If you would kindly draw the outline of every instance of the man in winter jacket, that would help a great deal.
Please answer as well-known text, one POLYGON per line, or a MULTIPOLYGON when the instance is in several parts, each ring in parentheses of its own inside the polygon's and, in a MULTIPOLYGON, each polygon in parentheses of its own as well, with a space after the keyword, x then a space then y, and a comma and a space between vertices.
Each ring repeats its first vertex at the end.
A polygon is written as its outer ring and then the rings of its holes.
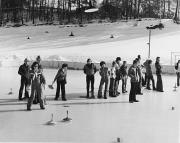
POLYGON ((129 68, 128 73, 128 75, 131 79, 131 87, 129 97, 129 101, 130 103, 137 102, 139 101, 137 99, 136 101, 137 86, 138 82, 138 78, 137 63, 138 65, 137 60, 134 60, 133 63, 133 65, 129 68))
POLYGON ((153 90, 156 90, 155 85, 155 83, 152 71, 152 60, 149 60, 148 63, 146 70, 147 78, 147 89, 150 90, 151 90, 150 85, 150 79, 152 82, 153 90))
POLYGON ((30 74, 31 88, 31 95, 28 101, 27 106, 27 110, 30 111, 31 111, 31 106, 33 102, 33 100, 36 94, 40 104, 40 107, 41 109, 45 109, 42 97, 42 92, 43 94, 42 89, 43 91, 42 87, 43 88, 45 89, 45 85, 46 83, 44 75, 43 76, 42 72, 39 71, 38 67, 38 63, 36 62, 34 62, 32 66, 32 70, 30 74))
POLYGON ((19 67, 18 74, 21 75, 21 83, 19 91, 19 100, 23 100, 24 99, 29 98, 28 85, 29 87, 29 71, 30 69, 28 64, 29 60, 27 58, 24 60, 24 64, 19 67), (25 96, 26 97, 22 98, 23 90, 25 87, 25 96))
POLYGON ((87 63, 84 67, 83 69, 85 74, 86 74, 86 81, 87 95, 86 97, 89 98, 89 89, 91 83, 91 98, 95 98, 94 93, 94 85, 95 77, 94 76, 97 70, 95 65, 93 64, 91 59, 87 59, 87 63))
POLYGON ((99 72, 101 77, 99 88, 98 93, 98 98, 102 98, 102 92, 103 86, 105 83, 104 95, 104 99, 107 99, 108 88, 109 84, 110 71, 109 70, 107 66, 106 68, 106 63, 103 61, 100 62, 100 67, 101 67, 99 72))
POLYGON ((125 61, 123 61, 123 65, 121 66, 120 70, 122 74, 122 93, 126 93, 127 92, 126 88, 127 82, 128 73, 126 72, 128 72, 127 69, 127 62, 125 61))
POLYGON ((66 78, 67 74, 67 69, 68 65, 67 64, 63 64, 62 66, 63 67, 59 69, 57 74, 56 75, 52 84, 53 85, 56 80, 57 82, 57 86, 55 99, 53 100, 58 100, 60 92, 60 87, 61 89, 61 96, 63 101, 64 101, 68 100, 66 98, 65 85, 67 82, 66 78))

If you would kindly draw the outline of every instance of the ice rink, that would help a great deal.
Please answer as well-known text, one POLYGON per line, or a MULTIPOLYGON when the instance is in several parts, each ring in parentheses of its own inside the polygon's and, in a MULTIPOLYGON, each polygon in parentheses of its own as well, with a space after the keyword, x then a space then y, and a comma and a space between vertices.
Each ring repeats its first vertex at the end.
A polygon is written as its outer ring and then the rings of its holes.
MULTIPOLYGON (((85 96, 86 89, 85 88, 85 76, 82 71, 68 71, 67 88, 66 92, 68 101, 54 101, 55 89, 53 90, 46 88, 44 94, 47 98, 46 110, 40 110, 39 105, 32 105, 32 112, 26 111, 26 101, 17 101, 20 81, 20 77, 17 73, 18 68, 0 68, 0 83, 1 87, 0 94, 0 142, 8 141, 9 142, 80 142, 84 143, 86 142, 93 143, 91 142, 102 143, 113 143, 117 142, 117 138, 120 138, 121 143, 180 143, 180 124, 179 117, 180 109, 179 105, 180 101, 180 89, 174 91, 173 87, 176 81, 175 75, 163 75, 164 89, 165 92, 161 93, 154 91, 148 91, 143 88, 143 95, 138 95, 137 98, 140 102, 132 104, 128 103, 128 94, 122 94, 116 98, 100 99, 90 99, 80 98, 81 96, 85 96), (58 123, 52 127, 45 124, 51 119, 52 112, 54 115, 54 120, 58 123), (69 116, 73 121, 66 123, 62 122, 62 119, 66 117, 66 111, 69 110, 69 116), (7 95, 12 87, 13 95, 7 95), (175 109, 171 110, 173 106, 175 109)), ((57 71, 55 68, 54 70, 46 69, 44 71, 47 82, 47 84, 51 84, 57 71)), ((95 96, 97 93, 100 77, 97 72, 95 83, 95 96)), ((128 81, 128 92, 130 87, 128 81)), ((121 82, 119 88, 121 92, 121 82)), ((154 75, 155 81, 157 77, 154 75)))

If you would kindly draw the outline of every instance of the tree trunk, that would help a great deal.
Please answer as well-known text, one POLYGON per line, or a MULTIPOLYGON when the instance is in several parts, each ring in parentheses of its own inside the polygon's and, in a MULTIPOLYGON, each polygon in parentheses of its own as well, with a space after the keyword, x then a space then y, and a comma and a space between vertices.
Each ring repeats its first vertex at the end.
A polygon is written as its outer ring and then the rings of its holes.
POLYGON ((137 18, 139 19, 140 10, 141 0, 138 0, 138 4, 137 13, 137 18))
POLYGON ((35 24, 35 16, 34 18, 35 14, 34 16, 35 11, 34 7, 35 9, 35 0, 32 0, 32 18, 33 22, 32 20, 33 24, 35 24))
POLYGON ((178 19, 179 7, 179 2, 178 1, 180 0, 177 0, 176 6, 176 10, 174 18, 174 19, 177 24, 179 17, 178 19))

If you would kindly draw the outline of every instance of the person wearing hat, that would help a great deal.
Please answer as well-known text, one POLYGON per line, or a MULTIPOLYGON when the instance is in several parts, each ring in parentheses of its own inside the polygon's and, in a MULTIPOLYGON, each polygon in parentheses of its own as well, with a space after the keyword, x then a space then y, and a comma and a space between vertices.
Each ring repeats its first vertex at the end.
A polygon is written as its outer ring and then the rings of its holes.
POLYGON ((29 96, 28 87, 30 83, 29 82, 29 72, 30 68, 28 64, 29 60, 26 58, 25 57, 24 64, 22 64, 19 68, 18 73, 21 77, 21 80, 19 92, 19 100, 21 100, 29 98, 29 96), (23 91, 24 88, 25 90, 24 95, 25 95, 23 99, 22 97, 23 91))
POLYGON ((62 66, 63 67, 59 69, 52 83, 52 87, 55 81, 57 81, 57 84, 56 95, 54 99, 54 100, 58 100, 60 92, 60 87, 61 89, 61 96, 63 101, 64 101, 68 100, 66 99, 65 86, 67 82, 66 78, 67 74, 67 69, 68 65, 67 64, 63 64, 62 66))
POLYGON ((85 75, 86 73, 86 82, 87 96, 85 97, 89 98, 89 88, 91 82, 91 98, 95 99, 93 98, 95 98, 94 93, 94 85, 95 77, 94 76, 97 70, 95 65, 93 64, 91 59, 87 59, 87 63, 84 67, 83 69, 84 73, 85 75))
POLYGON ((98 93, 98 98, 102 98, 102 92, 103 86, 105 83, 104 95, 104 99, 107 99, 107 96, 109 83, 110 77, 109 79, 110 75, 110 70, 109 70, 107 66, 106 68, 106 63, 103 61, 100 62, 100 67, 101 67, 99 72, 101 77, 99 88, 98 93))

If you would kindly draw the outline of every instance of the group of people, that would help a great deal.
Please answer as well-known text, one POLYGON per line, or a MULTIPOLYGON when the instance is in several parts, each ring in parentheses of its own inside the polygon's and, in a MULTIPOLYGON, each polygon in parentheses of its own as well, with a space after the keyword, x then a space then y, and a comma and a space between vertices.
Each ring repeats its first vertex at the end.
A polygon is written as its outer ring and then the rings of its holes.
MULTIPOLYGON (((138 94, 142 95, 143 94, 141 89, 144 85, 149 90, 151 90, 150 85, 150 81, 152 81, 152 86, 154 91, 155 90, 161 92, 163 92, 163 86, 161 74, 162 74, 162 67, 160 63, 160 57, 158 57, 157 56, 155 65, 157 78, 157 83, 155 87, 155 83, 152 70, 152 60, 146 60, 142 65, 141 62, 141 57, 139 54, 138 56, 133 62, 132 66, 128 69, 127 62, 125 61, 121 62, 121 58, 117 57, 115 61, 113 61, 110 69, 107 67, 105 61, 100 61, 100 66, 99 73, 101 77, 97 98, 102 98, 103 96, 106 100, 108 92, 110 97, 117 97, 120 93, 118 90, 119 84, 121 80, 122 82, 122 93, 126 93, 127 91, 126 87, 127 85, 127 81, 128 77, 130 77, 131 85, 131 87, 129 95, 129 103, 138 102, 136 99, 136 95, 138 94), (104 90, 104 96, 102 89, 103 89, 103 85, 105 85, 104 90), (145 73, 145 75, 143 75, 143 74, 143 69, 145 73)), ((84 72, 86 75, 86 80, 87 98, 95 98, 94 93, 94 82, 95 76, 94 76, 97 71, 97 67, 93 64, 91 59, 87 59, 87 63, 84 67, 84 72), (90 91, 89 93, 90 83, 91 85, 91 96, 89 96, 90 91)))
POLYGON ((19 100, 21 100, 28 99, 27 108, 27 110, 31 111, 31 107, 33 103, 35 104, 40 103, 40 107, 41 109, 45 109, 44 105, 43 94, 43 87, 45 90, 45 86, 46 82, 45 78, 43 74, 43 69, 40 62, 41 62, 41 59, 39 55, 36 59, 36 61, 32 63, 31 67, 29 66, 29 62, 30 62, 27 58, 24 60, 24 64, 19 67, 18 73, 21 77, 21 83, 19 91, 19 100), (22 97, 23 90, 25 87, 25 95, 26 96, 22 97), (31 93, 29 96, 29 90, 31 86, 31 93))
MULTIPOLYGON (((100 61, 100 66, 99 73, 101 77, 98 91, 97 98, 102 98, 107 99, 108 95, 111 97, 116 97, 120 95, 118 88, 121 80, 122 82, 122 93, 127 93, 127 80, 130 76, 131 88, 129 94, 129 103, 137 102, 136 97, 137 93, 138 94, 142 95, 142 87, 145 86, 149 90, 151 90, 150 85, 150 81, 152 81, 152 85, 153 89, 158 91, 163 92, 163 87, 161 74, 162 72, 162 67, 160 63, 160 57, 157 57, 155 65, 156 69, 157 81, 156 87, 155 84, 154 79, 152 71, 152 60, 147 60, 141 65, 141 57, 139 54, 135 60, 134 60, 132 65, 128 68, 126 61, 121 62, 121 58, 117 57, 115 61, 113 61, 109 69, 105 61, 100 61), (104 85, 104 91, 102 90, 104 85)), ((40 108, 45 109, 44 103, 45 99, 43 96, 43 91, 45 88, 46 81, 43 73, 43 69, 41 63, 41 59, 38 55, 36 59, 32 64, 30 68, 29 64, 29 60, 27 58, 24 60, 24 64, 20 66, 18 72, 21 76, 21 83, 19 91, 19 100, 28 99, 27 106, 27 110, 31 112, 31 107, 33 103, 35 104, 40 103, 40 108), (24 97, 22 97, 24 86, 25 88, 24 97), (29 89, 31 89, 31 93, 29 96, 29 89)), ((91 59, 87 59, 87 64, 85 64, 83 70, 86 77, 86 98, 90 98, 95 99, 94 89, 95 75, 98 70, 96 66, 91 59)), ((53 87, 54 83, 57 82, 56 94, 54 100, 58 100, 60 96, 60 88, 61 90, 61 97, 63 101, 67 101, 66 96, 65 86, 67 82, 66 78, 67 74, 68 64, 63 64, 59 69, 52 83, 51 87, 53 87)))

